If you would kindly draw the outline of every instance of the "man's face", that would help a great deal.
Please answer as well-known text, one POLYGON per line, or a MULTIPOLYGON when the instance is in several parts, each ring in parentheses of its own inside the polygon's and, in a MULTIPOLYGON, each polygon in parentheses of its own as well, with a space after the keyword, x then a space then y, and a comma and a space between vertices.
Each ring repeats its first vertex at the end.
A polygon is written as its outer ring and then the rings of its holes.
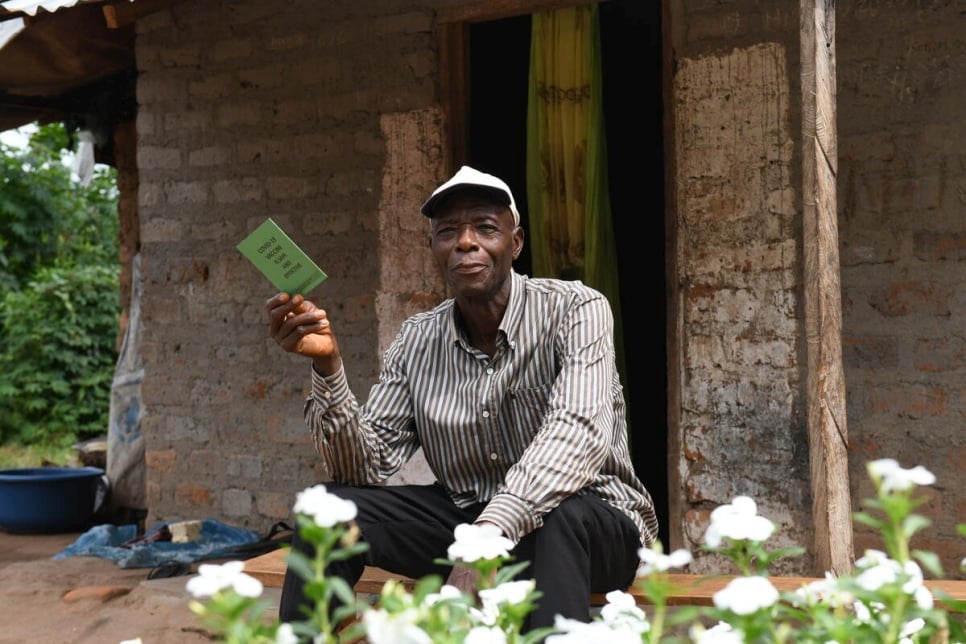
POLYGON ((446 196, 437 206, 431 222, 430 244, 440 272, 454 297, 493 297, 504 287, 511 270, 513 260, 519 255, 523 241, 523 230, 513 224, 513 216, 507 206, 501 204, 485 191, 466 189, 446 196))

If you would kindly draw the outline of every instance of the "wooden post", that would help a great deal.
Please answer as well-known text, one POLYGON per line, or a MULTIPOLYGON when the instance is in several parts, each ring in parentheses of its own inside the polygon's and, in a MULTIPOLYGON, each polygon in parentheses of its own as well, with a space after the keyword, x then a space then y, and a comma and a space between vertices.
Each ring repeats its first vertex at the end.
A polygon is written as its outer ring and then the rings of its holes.
POLYGON ((801 0, 800 13, 803 168, 802 177, 803 204, 805 329, 807 342, 807 401, 811 486, 813 498, 814 546, 819 572, 848 573, 852 569, 853 555, 851 504, 848 470, 848 445, 844 374, 841 351, 841 331, 842 321, 836 202, 837 155, 834 0, 801 0))

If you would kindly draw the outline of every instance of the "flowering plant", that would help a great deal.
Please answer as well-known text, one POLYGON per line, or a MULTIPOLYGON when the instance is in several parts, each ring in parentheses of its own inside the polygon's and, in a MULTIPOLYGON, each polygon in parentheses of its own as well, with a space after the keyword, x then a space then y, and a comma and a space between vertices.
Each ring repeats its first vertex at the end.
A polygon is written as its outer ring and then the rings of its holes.
MULTIPOLYGON (((739 572, 713 596, 713 606, 668 607, 675 589, 669 570, 689 565, 692 553, 680 549, 665 555, 661 543, 639 550, 640 563, 634 586, 651 604, 645 613, 632 594, 616 589, 606 595, 607 602, 588 623, 558 617, 553 628, 522 633, 523 622, 540 597, 532 581, 514 580, 527 564, 512 562, 510 542, 494 526, 458 525, 444 563, 475 569, 480 583, 476 593, 466 593, 430 574, 408 589, 396 581, 387 582, 373 604, 361 602, 342 580, 325 578, 326 562, 359 554, 365 550, 352 526, 356 508, 317 485, 299 494, 295 506, 301 536, 318 546, 315 559, 289 551, 287 564, 306 580, 306 593, 317 605, 302 622, 280 625, 265 617, 266 606, 260 602, 261 584, 243 573, 241 562, 201 566, 186 588, 196 598, 190 605, 216 637, 233 644, 274 642, 286 644, 302 641, 331 644, 364 640, 373 644, 531 644, 542 640, 549 644, 693 642, 697 644, 830 642, 903 644, 966 641, 965 602, 926 587, 922 567, 939 578, 943 573, 935 554, 910 548, 910 539, 930 522, 913 512, 924 500, 915 496, 916 486, 933 484, 936 478, 923 467, 904 469, 890 458, 867 464, 877 494, 854 519, 881 532, 885 550, 866 550, 850 575, 824 577, 793 591, 778 591, 768 578, 768 566, 778 558, 801 554, 802 548, 767 550, 764 545, 775 531, 775 524, 759 514, 755 500, 741 495, 712 512, 702 548, 728 558, 739 572), (329 605, 336 595, 343 605, 330 619, 329 605)), ((966 524, 958 529, 966 536, 966 524)))

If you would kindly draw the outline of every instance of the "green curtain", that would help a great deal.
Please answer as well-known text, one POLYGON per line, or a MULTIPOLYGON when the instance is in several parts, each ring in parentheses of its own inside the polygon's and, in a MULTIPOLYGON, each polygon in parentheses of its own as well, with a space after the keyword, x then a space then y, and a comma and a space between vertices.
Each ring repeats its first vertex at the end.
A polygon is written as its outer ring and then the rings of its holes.
POLYGON ((533 13, 531 43, 526 162, 530 249, 534 276, 579 279, 608 296, 614 314, 617 361, 626 389, 618 268, 608 187, 606 137, 602 107, 602 82, 598 10, 596 5, 533 13))

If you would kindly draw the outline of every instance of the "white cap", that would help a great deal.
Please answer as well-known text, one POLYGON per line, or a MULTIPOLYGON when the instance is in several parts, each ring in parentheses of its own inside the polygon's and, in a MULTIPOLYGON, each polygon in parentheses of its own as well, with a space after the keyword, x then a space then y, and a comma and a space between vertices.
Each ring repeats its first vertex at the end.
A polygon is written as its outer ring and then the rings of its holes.
POLYGON ((438 201, 446 195, 459 188, 466 187, 479 187, 487 189, 500 197, 504 204, 508 206, 514 218, 514 224, 520 226, 520 217, 511 190, 504 181, 493 175, 481 172, 464 164, 454 176, 434 190, 432 194, 422 206, 420 210, 422 214, 430 218, 434 216, 434 209, 438 201))

